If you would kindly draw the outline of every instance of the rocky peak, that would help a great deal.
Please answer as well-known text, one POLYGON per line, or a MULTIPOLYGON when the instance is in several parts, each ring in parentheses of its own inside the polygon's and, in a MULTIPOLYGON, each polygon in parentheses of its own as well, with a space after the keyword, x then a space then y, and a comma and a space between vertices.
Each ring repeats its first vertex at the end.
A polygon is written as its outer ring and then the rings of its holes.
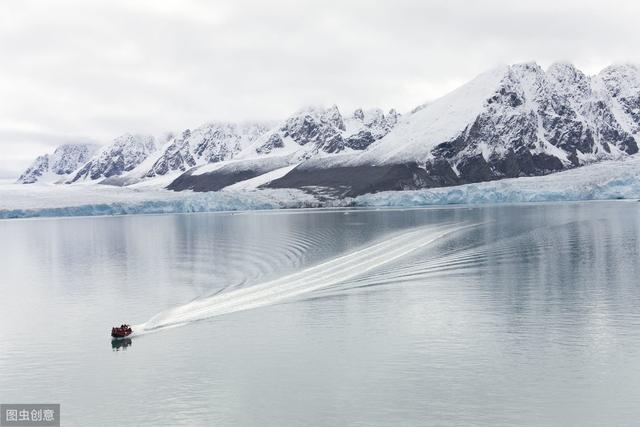
POLYGON ((615 113, 622 127, 627 132, 634 136, 636 143, 640 143, 640 67, 632 64, 623 64, 608 67, 601 71, 596 78, 596 84, 604 90, 612 99, 612 104, 617 107, 615 113))
POLYGON ((366 148, 373 142, 381 138, 389 132, 397 122, 399 115, 393 110, 386 116, 381 109, 364 110, 360 108, 355 110, 352 114, 345 119, 335 105, 329 108, 315 107, 310 107, 300 110, 286 120, 274 131, 267 134, 261 138, 253 149, 252 155, 260 155, 278 153, 278 149, 287 147, 286 152, 296 151, 298 159, 307 159, 319 153, 337 153, 347 149, 362 150, 366 148), (287 140, 292 141, 288 145, 287 140))
POLYGON ((299 145, 304 146, 311 143, 311 147, 307 150, 311 153, 321 150, 326 141, 334 141, 341 138, 340 131, 344 130, 345 126, 343 121, 342 116, 335 105, 328 109, 316 108, 318 107, 303 109, 286 120, 280 129, 283 138, 289 137, 299 145))
POLYGON ((152 177, 160 175, 164 175, 171 171, 178 170, 183 171, 197 164, 191 152, 187 139, 190 135, 190 130, 185 130, 180 138, 173 138, 168 144, 164 146, 162 153, 145 174, 146 177, 152 177))
POLYGON ((187 129, 180 136, 175 138, 165 147, 149 170, 145 172, 145 176, 151 177, 165 174, 172 171, 183 171, 199 164, 214 163, 229 160, 256 140, 268 130, 268 125, 261 123, 244 123, 210 122, 193 130, 187 129))
POLYGON ((98 145, 88 144, 65 144, 58 147, 50 157, 50 171, 58 175, 67 175, 73 172, 81 165, 88 161, 98 148, 98 145))
POLYGON ((49 175, 50 179, 55 180, 59 179, 71 173, 87 161, 96 150, 98 146, 91 144, 63 144, 55 149, 52 154, 46 154, 38 157, 34 162, 18 179, 17 183, 33 183, 38 181, 46 175, 49 175))
POLYGON ((321 120, 322 120, 328 123, 332 126, 340 130, 345 131, 345 126, 342 116, 336 105, 332 105, 331 107, 324 111, 321 115, 321 120))
POLYGON ((49 169, 49 155, 45 154, 37 157, 34 161, 20 176, 17 181, 17 183, 26 184, 31 184, 37 182, 49 169))
POLYGON ((393 127, 397 124, 401 116, 402 115, 395 110, 392 107, 387 114, 387 120, 389 124, 393 127))
POLYGON ((604 85, 612 97, 625 97, 637 95, 640 90, 640 66, 633 64, 620 64, 607 67, 600 72, 597 77, 604 85))
POLYGON ((141 163, 156 149, 155 144, 155 139, 149 135, 134 135, 127 133, 118 137, 109 145, 104 147, 81 168, 69 182, 76 182, 80 180, 87 179, 95 180, 120 175, 125 172, 132 170, 141 163))
POLYGON ((213 122, 196 129, 188 139, 189 145, 193 148, 195 157, 202 159, 204 163, 212 163, 231 159, 236 154, 243 149, 268 130, 266 125, 259 123, 240 123, 213 122))
MULTIPOLYGON (((463 174, 471 170, 483 170, 482 176, 512 176, 547 173, 554 170, 576 166, 606 158, 612 158, 637 152, 637 144, 616 118, 608 100, 594 96, 591 79, 569 64, 554 64, 545 72, 536 64, 517 64, 510 67, 499 82, 495 91, 486 101, 485 107, 456 139, 438 144, 433 151, 434 159, 447 159, 455 170, 463 174)), ((630 117, 634 113, 631 105, 628 109, 630 117)), ((473 171, 472 176, 481 177, 473 171)))
POLYGON ((584 73, 571 64, 565 63, 553 63, 548 69, 546 73, 547 79, 550 85, 552 85, 556 93, 566 98, 578 98, 583 99, 591 95, 591 81, 584 73))

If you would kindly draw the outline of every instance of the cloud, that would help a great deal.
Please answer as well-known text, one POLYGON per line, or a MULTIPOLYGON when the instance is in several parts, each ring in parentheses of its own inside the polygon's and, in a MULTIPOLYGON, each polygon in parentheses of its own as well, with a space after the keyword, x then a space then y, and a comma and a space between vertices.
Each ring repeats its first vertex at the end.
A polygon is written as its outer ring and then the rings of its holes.
POLYGON ((635 18, 640 14, 640 4, 626 1, 567 1, 547 0, 520 2, 501 0, 465 1, 332 1, 188 1, 10 1, 0 2, 0 51, 4 60, 0 72, 0 148, 14 154, 0 158, 0 169, 25 167, 36 149, 49 148, 65 139, 107 141, 124 132, 159 132, 193 127, 210 120, 278 119, 306 104, 338 104, 345 112, 360 106, 396 107, 403 112, 443 94, 485 70, 499 64, 534 60, 544 65, 560 60, 572 62, 590 74, 613 62, 640 62, 635 18), (15 129, 36 129, 17 136, 15 129))

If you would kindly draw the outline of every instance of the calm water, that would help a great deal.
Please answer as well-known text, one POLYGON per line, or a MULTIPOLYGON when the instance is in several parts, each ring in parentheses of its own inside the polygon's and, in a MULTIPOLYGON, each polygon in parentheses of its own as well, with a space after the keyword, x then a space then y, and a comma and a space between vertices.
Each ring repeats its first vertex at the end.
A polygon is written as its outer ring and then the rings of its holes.
POLYGON ((640 203, 614 202, 409 210, 313 211, 145 216, 0 221, 0 401, 8 403, 62 403, 62 425, 243 425, 260 426, 317 425, 638 425, 640 405, 640 203), (115 348, 108 336, 112 324, 143 323, 159 325, 182 325, 135 337, 126 348, 115 348))

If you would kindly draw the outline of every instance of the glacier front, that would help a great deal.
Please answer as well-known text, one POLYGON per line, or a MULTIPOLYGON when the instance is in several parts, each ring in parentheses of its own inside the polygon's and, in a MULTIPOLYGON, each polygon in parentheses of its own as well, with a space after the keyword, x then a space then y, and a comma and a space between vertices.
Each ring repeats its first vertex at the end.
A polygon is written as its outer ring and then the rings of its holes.
POLYGON ((514 178, 457 186, 420 190, 384 192, 362 195, 351 200, 354 206, 378 207, 403 207, 452 204, 507 203, 567 201, 605 200, 620 199, 640 199, 640 156, 636 155, 623 160, 603 162, 544 176, 514 178))
POLYGON ((640 200, 640 155, 634 155, 622 160, 607 161, 540 177, 524 177, 457 186, 408 191, 388 191, 341 199, 328 197, 316 188, 312 194, 298 189, 267 189, 255 188, 255 177, 215 192, 170 191, 156 187, 138 188, 101 185, 70 185, 36 184, 28 186, 10 183, 0 184, 0 218, 10 218, 175 213, 330 207, 410 207, 456 204, 505 203, 603 200, 621 199, 640 200))

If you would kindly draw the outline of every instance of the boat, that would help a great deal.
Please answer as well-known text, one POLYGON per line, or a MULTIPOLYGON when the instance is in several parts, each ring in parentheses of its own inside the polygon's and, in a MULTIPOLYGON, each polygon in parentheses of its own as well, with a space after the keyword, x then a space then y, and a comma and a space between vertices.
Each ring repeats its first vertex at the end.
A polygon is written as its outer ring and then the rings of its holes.
POLYGON ((123 324, 118 327, 113 327, 111 332, 111 336, 114 338, 124 338, 130 336, 133 332, 133 331, 130 325, 126 324, 123 324))

